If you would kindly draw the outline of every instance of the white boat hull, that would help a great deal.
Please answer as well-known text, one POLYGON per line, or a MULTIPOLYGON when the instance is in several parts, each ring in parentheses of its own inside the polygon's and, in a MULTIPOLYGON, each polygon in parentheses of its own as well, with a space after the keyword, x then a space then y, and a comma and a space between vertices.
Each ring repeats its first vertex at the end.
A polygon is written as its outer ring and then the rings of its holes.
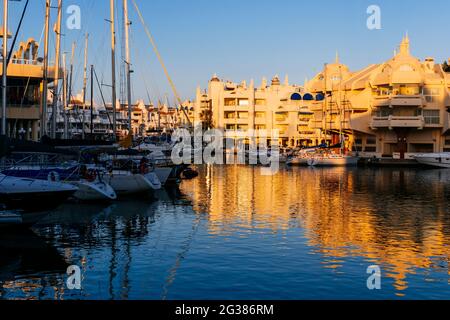
POLYGON ((71 184, 25 178, 20 178, 0 175, 0 203, 5 204, 8 209, 22 209, 28 211, 38 211, 55 207, 62 203, 75 193, 79 189, 71 184))
POLYGON ((104 182, 95 182, 81 181, 79 182, 74 182, 73 184, 78 187, 78 191, 73 195, 76 199, 84 201, 93 201, 97 200, 101 201, 108 200, 117 200, 117 194, 111 186, 104 182))
POLYGON ((113 172, 113 174, 108 176, 104 177, 105 182, 111 186, 114 190, 118 196, 125 195, 129 195, 142 193, 151 192, 155 190, 161 189, 161 185, 157 177, 154 173, 148 174, 146 176, 139 174, 134 174, 127 172, 113 172), (152 182, 149 178, 153 178, 152 182))
POLYGON ((440 154, 431 154, 416 156, 415 159, 421 164, 434 167, 441 168, 450 168, 450 153, 442 153, 440 154))
POLYGON ((291 159, 287 161, 287 164, 291 166, 308 166, 308 158, 303 158, 298 157, 291 159))
POLYGON ((320 158, 314 157, 310 159, 308 159, 308 164, 309 166, 318 167, 348 167, 357 166, 359 159, 355 157, 334 157, 326 158, 328 157, 320 158))

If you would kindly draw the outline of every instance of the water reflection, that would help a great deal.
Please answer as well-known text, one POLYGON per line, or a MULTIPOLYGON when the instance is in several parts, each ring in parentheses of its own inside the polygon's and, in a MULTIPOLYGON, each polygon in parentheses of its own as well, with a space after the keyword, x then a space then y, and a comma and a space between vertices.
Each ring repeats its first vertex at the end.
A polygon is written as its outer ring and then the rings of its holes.
POLYGON ((386 266, 387 276, 394 278, 398 296, 409 287, 407 278, 419 269, 432 273, 435 268, 450 275, 448 263, 450 255, 450 201, 450 170, 429 170, 421 171, 394 169, 364 170, 358 169, 295 169, 284 171, 274 176, 261 176, 258 169, 236 166, 225 169, 217 167, 205 167, 201 178, 184 185, 183 190, 189 193, 193 200, 195 211, 209 213, 209 229, 211 233, 219 235, 233 234, 238 229, 271 229, 275 231, 297 227, 303 230, 313 252, 324 256, 324 268, 341 268, 344 262, 343 258, 354 256, 362 257, 374 263, 386 266))
POLYGON ((65 272, 68 266, 55 249, 47 244, 39 237, 29 230, 15 230, 11 232, 4 230, 0 233, 0 284, 0 297, 4 297, 14 299, 37 299, 40 294, 44 294, 45 288, 55 286, 60 280, 60 274, 65 272), (6 293, 10 290, 17 290, 21 291, 20 295, 10 296, 6 293), (37 295, 31 294, 31 292, 37 293, 37 295))
POLYGON ((107 205, 66 204, 46 215, 32 231, 0 235, 0 298, 19 299, 212 299, 390 298, 394 297, 421 298, 445 298, 450 292, 449 247, 450 243, 450 170, 354 169, 310 169, 304 168, 284 169, 274 176, 261 176, 259 168, 236 166, 205 166, 198 168, 200 175, 197 179, 183 182, 180 189, 168 189, 157 194, 158 201, 131 199, 107 205), (364 270, 371 264, 381 265, 383 274, 383 292, 370 293, 365 286, 367 275, 364 270), (77 264, 82 268, 83 288, 80 292, 66 290, 65 283, 67 265, 77 264))

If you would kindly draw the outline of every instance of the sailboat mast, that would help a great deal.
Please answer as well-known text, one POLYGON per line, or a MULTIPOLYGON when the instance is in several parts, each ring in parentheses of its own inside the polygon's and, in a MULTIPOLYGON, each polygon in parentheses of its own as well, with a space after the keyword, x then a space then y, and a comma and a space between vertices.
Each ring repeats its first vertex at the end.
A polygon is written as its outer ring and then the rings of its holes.
MULTIPOLYGON (((74 42, 73 41, 72 48, 70 64, 70 72, 68 84, 67 106, 67 109, 69 109, 70 104, 72 100, 72 93, 73 77, 73 73, 74 59, 76 43, 74 42)), ((66 128, 67 132, 66 131, 67 138, 71 138, 69 136, 69 132, 68 128, 66 128)), ((70 121, 68 119, 67 123, 68 127, 70 125, 70 121)), ((70 117, 70 112, 71 111, 67 110, 69 114, 69 119, 70 117)))
POLYGON ((48 91, 47 93, 48 87, 48 62, 49 58, 48 54, 49 46, 49 33, 50 11, 50 0, 46 0, 46 9, 45 18, 44 53, 43 79, 42 94, 42 110, 40 130, 41 134, 40 133, 41 138, 47 134, 47 103, 48 91))
POLYGON ((112 74, 112 99, 113 121, 113 138, 115 142, 117 139, 117 134, 116 111, 116 73, 115 50, 116 45, 115 26, 115 7, 114 0, 110 0, 110 13, 111 35, 111 52, 112 74))
POLYGON ((91 138, 93 137, 94 127, 93 119, 94 115, 94 67, 95 66, 91 65, 91 97, 90 116, 90 130, 91 138))
POLYGON ((324 82, 325 92, 324 103, 325 105, 324 110, 322 115, 323 121, 323 125, 325 137, 325 144, 327 144, 327 125, 328 105, 328 100, 327 75, 327 63, 325 63, 324 68, 324 82))
POLYGON ((8 0, 4 0, 3 35, 3 64, 2 87, 2 123, 1 134, 6 136, 6 132, 7 118, 6 120, 7 112, 6 113, 7 103, 7 62, 6 62, 8 54, 8 0))
POLYGON ((131 64, 129 44, 129 30, 130 24, 128 14, 128 0, 123 0, 124 22, 125 47, 126 53, 125 61, 126 67, 127 89, 128 114, 128 119, 129 133, 131 134, 132 130, 131 115, 132 111, 131 92, 131 64))
POLYGON ((88 50, 88 42, 89 36, 90 35, 86 34, 85 43, 84 66, 84 70, 83 85, 83 101, 82 120, 82 136, 83 140, 85 136, 85 120, 86 100, 87 78, 87 70, 88 50))
POLYGON ((339 105, 338 103, 339 111, 339 118, 340 128, 339 126, 340 132, 340 138, 341 148, 340 147, 341 156, 344 152, 344 144, 343 125, 343 117, 342 98, 342 68, 343 67, 339 66, 339 96, 339 105))
POLYGON ((54 91, 53 98, 52 115, 51 138, 55 139, 56 137, 57 126, 58 108, 59 94, 58 96, 59 84, 59 74, 60 58, 61 36, 61 31, 62 9, 62 0, 58 0, 58 14, 56 28, 55 32, 56 34, 56 43, 55 64, 54 91))
POLYGON ((66 114, 67 108, 67 89, 68 83, 67 79, 66 58, 66 52, 64 52, 62 56, 63 78, 63 86, 62 109, 62 113, 63 117, 64 125, 63 139, 68 139, 67 120, 67 112, 66 114))

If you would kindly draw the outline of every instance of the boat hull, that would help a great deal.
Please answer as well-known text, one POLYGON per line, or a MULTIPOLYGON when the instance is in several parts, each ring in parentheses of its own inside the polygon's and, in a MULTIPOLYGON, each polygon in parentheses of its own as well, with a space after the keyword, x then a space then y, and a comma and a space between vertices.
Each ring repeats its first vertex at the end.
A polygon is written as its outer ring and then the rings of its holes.
POLYGON ((294 158, 292 159, 287 161, 287 165, 292 166, 308 166, 308 158, 294 158))
POLYGON ((314 158, 308 159, 308 164, 309 166, 318 167, 353 167, 358 165, 358 163, 359 159, 354 157, 339 157, 337 158, 314 158))
POLYGON ((432 167, 441 168, 450 168, 450 154, 432 154, 428 155, 418 156, 414 158, 421 164, 432 167))
POLYGON ((74 194, 79 189, 72 185, 64 183, 46 181, 5 176, 0 176, 0 203, 4 204, 8 210, 21 209, 27 211, 39 211, 56 208, 74 194))
MULTIPOLYGON (((104 178, 105 182, 111 186, 114 190, 118 196, 123 196, 143 193, 147 193, 152 192, 157 189, 145 176, 140 174, 122 173, 113 173, 113 174, 104 178)), ((159 184, 159 190, 161 187, 159 184)))
POLYGON ((108 201, 117 199, 117 194, 111 186, 106 183, 102 182, 93 182, 82 181, 78 182, 74 182, 73 184, 78 187, 78 191, 75 192, 74 197, 79 200, 84 201, 108 201))

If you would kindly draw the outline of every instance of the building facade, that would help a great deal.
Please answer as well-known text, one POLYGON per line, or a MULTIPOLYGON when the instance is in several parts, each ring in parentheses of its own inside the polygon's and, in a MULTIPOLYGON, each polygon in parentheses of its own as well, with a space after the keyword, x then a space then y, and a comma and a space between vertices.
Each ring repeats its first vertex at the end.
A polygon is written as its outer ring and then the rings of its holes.
MULTIPOLYGON (((28 41, 20 43, 17 51, 13 52, 7 71, 8 84, 7 85, 7 111, 6 109, 7 123, 6 128, 7 136, 14 138, 24 138, 37 141, 40 137, 40 126, 42 111, 42 86, 44 75, 43 59, 38 58, 38 50, 39 44, 31 37, 28 41)), ((55 66, 49 66, 48 71, 48 80, 50 85, 55 79, 55 66)), ((3 76, 3 59, 0 57, 0 77, 3 76)))
POLYGON ((204 129, 212 128, 223 129, 228 137, 239 140, 243 133, 250 129, 280 130, 280 145, 291 147, 317 145, 325 142, 329 145, 336 145, 342 143, 348 152, 355 152, 364 157, 388 157, 402 159, 412 158, 419 153, 450 152, 450 73, 432 58, 427 58, 422 61, 411 55, 409 37, 405 36, 393 58, 381 64, 372 64, 358 71, 351 71, 348 66, 341 63, 337 57, 334 63, 326 64, 322 70, 302 87, 289 84, 287 78, 282 84, 278 77, 274 77, 269 85, 264 79, 260 87, 255 87, 252 81, 249 86, 244 82, 238 84, 227 81, 221 81, 216 75, 210 80, 206 91, 197 90, 194 116, 195 122, 201 123, 204 129))
POLYGON ((449 111, 450 105, 449 84, 450 74, 444 71, 443 67, 432 58, 427 58, 422 61, 411 55, 409 38, 405 36, 393 58, 383 63, 370 65, 360 71, 352 72, 337 59, 335 63, 326 65, 322 71, 306 84, 306 88, 314 95, 323 95, 324 101, 313 101, 311 110, 315 113, 311 122, 311 127, 329 133, 336 142, 341 131, 346 135, 348 143, 363 157, 390 157, 403 159, 412 158, 414 154, 450 151, 449 111))
POLYGON ((194 122, 202 125, 203 129, 213 128, 223 130, 228 138, 236 140, 243 139, 249 130, 255 130, 258 139, 264 136, 258 136, 259 132, 267 132, 267 143, 270 143, 271 130, 278 130, 279 136, 279 144, 283 146, 305 146, 319 143, 320 130, 312 129, 309 124, 313 114, 309 108, 313 99, 310 95, 305 94, 303 87, 289 84, 288 77, 282 83, 278 76, 274 77, 269 85, 265 79, 258 88, 252 80, 248 86, 245 81, 238 84, 228 81, 222 81, 215 75, 209 82, 207 91, 202 92, 200 88, 197 89, 194 113, 194 122))

